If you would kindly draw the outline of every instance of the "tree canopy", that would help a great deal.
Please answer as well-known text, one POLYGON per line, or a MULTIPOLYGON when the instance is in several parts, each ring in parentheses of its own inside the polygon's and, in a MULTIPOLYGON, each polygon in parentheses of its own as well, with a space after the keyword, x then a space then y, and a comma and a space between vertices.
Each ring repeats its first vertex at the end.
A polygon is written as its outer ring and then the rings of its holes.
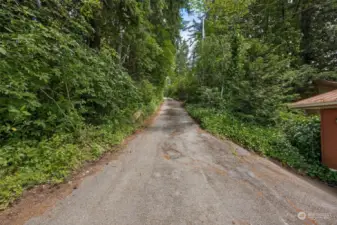
MULTIPOLYGON (((337 10, 337 2, 333 0, 318 1, 312 0, 224 0, 195 0, 190 2, 204 19, 201 19, 195 34, 197 44, 193 51, 194 59, 189 59, 193 64, 191 71, 201 89, 208 88, 219 92, 219 100, 221 105, 234 113, 255 121, 260 120, 268 123, 276 119, 276 112, 285 104, 297 98, 312 94, 312 81, 321 78, 336 80, 337 44, 336 27, 337 23, 335 17, 337 10)), ((198 93, 205 93, 203 90, 198 93)))

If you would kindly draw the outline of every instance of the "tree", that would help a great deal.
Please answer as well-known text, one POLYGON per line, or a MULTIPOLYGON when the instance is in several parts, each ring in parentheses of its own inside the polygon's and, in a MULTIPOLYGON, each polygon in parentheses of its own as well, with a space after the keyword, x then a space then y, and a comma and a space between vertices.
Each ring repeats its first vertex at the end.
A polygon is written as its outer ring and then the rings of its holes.
POLYGON ((244 119, 266 124, 273 123, 278 111, 284 103, 299 95, 307 95, 310 89, 306 88, 313 80, 323 76, 332 79, 337 79, 335 71, 336 54, 335 35, 335 21, 333 17, 336 12, 336 3, 332 1, 298 0, 289 2, 282 0, 259 0, 255 1, 247 0, 216 0, 214 1, 192 1, 192 5, 197 5, 196 10, 203 11, 205 18, 204 26, 207 34, 205 38, 201 34, 201 30, 197 31, 195 39, 199 40, 194 52, 196 62, 193 69, 201 89, 207 90, 211 89, 218 93, 222 107, 244 119))

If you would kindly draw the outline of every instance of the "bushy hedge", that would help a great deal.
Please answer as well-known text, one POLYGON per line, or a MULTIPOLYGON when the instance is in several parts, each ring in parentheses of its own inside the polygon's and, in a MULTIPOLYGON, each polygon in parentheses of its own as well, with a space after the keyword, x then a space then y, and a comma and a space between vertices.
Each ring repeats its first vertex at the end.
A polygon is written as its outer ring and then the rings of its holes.
POLYGON ((191 116, 200 122, 201 126, 212 133, 228 138, 249 149, 278 160, 284 164, 305 173, 310 176, 319 178, 323 181, 333 184, 337 184, 337 173, 331 171, 325 166, 321 164, 317 155, 317 148, 318 150, 317 141, 317 118, 302 118, 299 116, 292 116, 288 115, 288 118, 283 120, 283 126, 284 130, 280 127, 271 128, 258 126, 243 122, 239 120, 225 111, 220 111, 213 109, 205 108, 199 105, 188 104, 186 107, 191 116))
POLYGON ((314 163, 321 160, 321 138, 320 131, 321 129, 320 124, 320 120, 319 116, 305 116, 292 113, 282 113, 280 119, 279 126, 282 130, 291 144, 299 150, 300 154, 304 156, 310 162, 314 163))
MULTIPOLYGON (((129 135, 142 123, 143 119, 134 122, 130 117, 128 122, 118 120, 99 126, 86 126, 76 133, 56 133, 50 138, 46 138, 41 141, 24 140, 2 146, 0 150, 0 209, 6 208, 9 204, 22 194, 23 190, 38 184, 46 183, 51 184, 62 182, 68 177, 73 170, 79 168, 85 161, 89 161, 97 159, 104 153, 113 149, 113 146, 121 143, 124 138, 129 135), (115 122, 119 123, 118 127, 115 122)), ((153 112, 159 102, 157 101, 139 110, 143 113, 142 118, 146 118, 149 114, 153 112)))

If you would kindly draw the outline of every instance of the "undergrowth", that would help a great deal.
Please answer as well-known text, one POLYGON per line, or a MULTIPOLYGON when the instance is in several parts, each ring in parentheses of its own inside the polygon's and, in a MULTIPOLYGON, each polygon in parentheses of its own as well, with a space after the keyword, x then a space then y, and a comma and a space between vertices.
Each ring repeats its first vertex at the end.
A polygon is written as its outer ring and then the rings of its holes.
POLYGON ((25 189, 44 183, 51 184, 57 184, 62 182, 70 176, 71 172, 81 167, 84 162, 96 160, 105 152, 113 150, 115 146, 121 143, 126 137, 134 132, 142 124, 145 119, 155 111, 161 101, 157 100, 137 111, 142 115, 136 120, 131 116, 128 122, 121 121, 120 125, 117 127, 112 123, 108 123, 101 126, 86 126, 77 133, 70 133, 56 134, 49 139, 45 139, 39 142, 24 141, 20 141, 14 144, 2 146, 0 153, 0 209, 4 209, 11 203, 20 196, 25 189))

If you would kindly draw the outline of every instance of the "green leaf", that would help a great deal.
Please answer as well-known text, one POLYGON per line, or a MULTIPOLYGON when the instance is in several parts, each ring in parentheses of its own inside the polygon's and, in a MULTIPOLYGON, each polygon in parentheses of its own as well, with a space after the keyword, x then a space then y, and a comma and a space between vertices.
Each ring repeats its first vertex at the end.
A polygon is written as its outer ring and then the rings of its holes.
POLYGON ((7 53, 6 50, 1 47, 0 48, 0 53, 4 55, 8 54, 7 53))

